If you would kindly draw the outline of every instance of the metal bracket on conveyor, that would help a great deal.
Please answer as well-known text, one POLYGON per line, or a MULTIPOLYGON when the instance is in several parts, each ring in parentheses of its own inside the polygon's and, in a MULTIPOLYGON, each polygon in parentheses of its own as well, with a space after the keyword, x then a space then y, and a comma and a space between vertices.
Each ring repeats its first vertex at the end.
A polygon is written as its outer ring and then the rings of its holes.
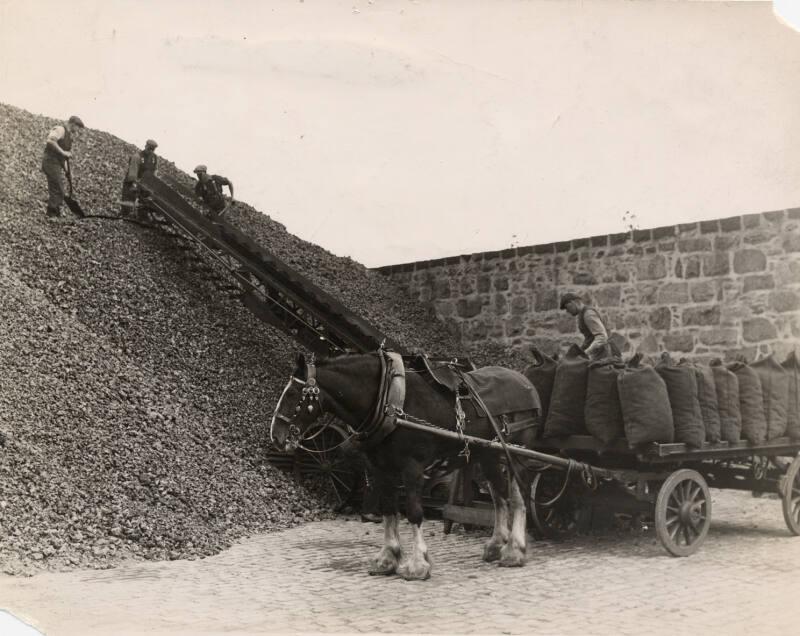
MULTIPOLYGON (((145 175, 140 182, 150 195, 149 204, 151 210, 162 217, 162 225, 171 226, 173 237, 188 241, 226 270, 236 284, 231 290, 238 289, 240 298, 248 309, 260 319, 279 328, 312 351, 327 355, 353 351, 374 351, 386 337, 366 321, 351 312, 329 294, 315 285, 226 221, 216 218, 208 218, 185 199, 192 192, 184 187, 181 194, 154 175, 145 175)), ((395 351, 400 349, 393 343, 389 343, 395 351)))

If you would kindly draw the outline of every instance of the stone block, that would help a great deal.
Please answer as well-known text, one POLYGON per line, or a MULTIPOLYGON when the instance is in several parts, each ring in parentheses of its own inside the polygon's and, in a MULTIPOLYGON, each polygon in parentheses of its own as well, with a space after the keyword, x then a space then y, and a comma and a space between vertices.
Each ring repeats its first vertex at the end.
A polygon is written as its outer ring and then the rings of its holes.
POLYGON ((800 284, 800 261, 796 260, 776 263, 775 275, 776 281, 780 286, 795 285, 800 284))
POLYGON ((477 296, 471 296, 473 297, 459 299, 457 302, 457 313, 460 318, 472 318, 481 313, 483 305, 483 301, 481 297, 477 296))
POLYGON ((771 234, 765 231, 754 231, 744 235, 742 239, 745 244, 750 245, 756 245, 770 242, 774 238, 774 234, 771 234))
POLYGON ((720 229, 724 232, 732 232, 741 230, 742 225, 742 221, 740 216, 734 216, 719 220, 720 225, 720 229))
POLYGON ((491 277, 486 274, 480 274, 477 279, 477 287, 478 293, 485 293, 489 292, 491 285, 491 277))
POLYGON ((655 284, 640 284, 636 286, 636 295, 638 299, 638 303, 644 305, 655 304, 657 300, 658 286, 655 284))
POLYGON ((741 242, 741 238, 739 234, 722 234, 714 237, 714 251, 727 251, 739 247, 741 242))
POLYGON ((589 238, 582 238, 580 239, 572 239, 572 249, 577 249, 584 248, 589 246, 589 238))
POLYGON ((734 272, 739 274, 762 271, 766 270, 767 261, 767 257, 761 250, 755 249, 743 249, 734 253, 733 264, 734 262, 734 272))
POLYGON ((446 319, 452 317, 456 310, 454 302, 450 300, 436 300, 434 303, 434 309, 437 316, 442 319, 446 319))
POLYGON ((512 316, 518 316, 527 314, 529 311, 529 301, 527 296, 521 295, 516 295, 511 300, 511 312, 512 316))
POLYGON ((682 324, 685 326, 710 326, 719 324, 721 315, 720 307, 716 304, 715 306, 697 307, 691 307, 684 310, 682 314, 682 324))
POLYGON ((709 252, 712 248, 712 242, 707 238, 696 238, 691 237, 687 238, 682 238, 678 240, 678 250, 681 252, 709 252))
POLYGON ((671 253, 675 251, 676 242, 673 240, 668 241, 663 241, 658 244, 658 251, 663 252, 671 253))
POLYGON ((567 315, 561 315, 557 320, 557 328, 560 333, 565 334, 569 334, 577 332, 577 323, 575 318, 571 316, 567 315))
POLYGON ((609 239, 610 245, 620 245, 626 243, 630 237, 630 233, 626 232, 618 233, 609 235, 609 239))
POLYGON ((709 302, 717 297, 717 289, 716 284, 712 281, 698 281, 690 284, 690 297, 692 302, 699 303, 709 302))
POLYGON ((762 317, 757 317, 742 322, 742 334, 745 341, 753 343, 756 343, 777 338, 777 332, 775 327, 770 320, 762 317))
POLYGON ((679 233, 682 234, 687 233, 691 233, 697 230, 700 225, 696 222, 692 223, 687 223, 679 224, 678 229, 679 227, 679 233))
POLYGON ((590 243, 592 247, 605 247, 609 244, 609 239, 608 235, 600 235, 598 236, 594 236, 590 238, 590 243))
POLYGON ((494 278, 494 289, 497 291, 507 291, 509 288, 509 280, 507 276, 498 276, 494 278))
POLYGON ((734 328, 727 328, 720 327, 716 328, 701 330, 698 334, 698 338, 701 343, 708 346, 736 346, 738 343, 738 330, 734 328))
POLYGON ((709 277, 727 275, 730 270, 729 254, 726 252, 711 252, 713 253, 704 255, 703 260, 703 271, 704 275, 709 277))
POLYGON ((524 331, 526 325, 522 316, 517 315, 509 318, 504 321, 504 330, 506 337, 515 337, 521 335, 524 331))
POLYGON ((653 280, 665 278, 667 273, 667 269, 666 258, 661 255, 639 259, 636 263, 637 273, 638 280, 653 280))
POLYGON ((647 334, 642 340, 642 341, 636 351, 647 354, 652 354, 657 353, 659 349, 658 344, 657 337, 653 334, 647 334))
POLYGON ((663 226, 652 229, 652 236, 655 240, 667 238, 672 237, 676 234, 676 227, 673 225, 669 226, 663 226))
POLYGON ((555 253, 555 243, 547 243, 549 244, 538 245, 534 246, 534 252, 537 254, 550 254, 555 253))
POLYGON ((770 223, 778 225, 782 223, 785 217, 785 210, 778 210, 774 211, 762 212, 764 218, 770 223))
POLYGON ((556 252, 566 252, 571 250, 571 241, 567 240, 567 241, 556 242, 555 245, 556 252))
POLYGON ((644 321, 641 312, 636 312, 628 313, 624 315, 623 320, 623 328, 628 330, 633 329, 641 329, 644 325, 644 321))
POLYGON ((548 289, 544 290, 538 291, 534 294, 534 305, 535 311, 539 312, 559 309, 559 297, 557 291, 554 289, 548 289))
POLYGON ((800 234, 796 233, 791 233, 784 236, 782 243, 783 251, 790 252, 796 252, 800 251, 800 234))
POLYGON ((779 313, 797 310, 800 306, 800 297, 797 292, 790 290, 776 290, 770 294, 769 302, 771 309, 779 313))
POLYGON ((659 304, 683 304, 689 302, 688 284, 683 282, 676 283, 666 283, 661 286, 658 291, 658 300, 659 304))
POLYGON ((593 291, 594 303, 600 307, 618 307, 621 303, 621 288, 618 286, 606 286, 593 291))
POLYGON ((652 328, 657 330, 664 331, 671 329, 672 314, 669 307, 660 307, 651 311, 649 315, 649 323, 652 328))
POLYGON ((663 341, 665 349, 670 352, 691 352, 694 347, 694 336, 690 333, 685 333, 681 334, 675 333, 669 333, 664 336, 663 341))
POLYGON ((647 229, 642 230, 633 230, 632 235, 633 240, 638 243, 647 241, 651 240, 652 236, 651 230, 647 229))
POLYGON ((748 214, 743 216, 742 219, 743 227, 746 229, 751 229, 759 227, 761 224, 762 218, 760 214, 754 213, 756 214, 748 214))
POLYGON ((787 217, 792 220, 800 220, 800 208, 792 208, 794 209, 789 209, 785 212, 787 212, 787 217))
MULTIPOLYGON (((461 296, 468 296, 476 292, 476 279, 469 277, 465 277, 460 280, 459 291, 461 296)), ((439 292, 435 289, 436 293, 439 292)))
POLYGON ((572 284, 577 285, 593 285, 597 284, 597 280, 594 275, 590 272, 583 271, 574 273, 572 279, 572 284))
POLYGON ((683 258, 684 267, 683 274, 686 279, 699 277, 701 272, 701 257, 698 255, 690 255, 683 258))
POLYGON ((505 295, 501 293, 495 293, 493 297, 493 301, 494 311, 496 315, 502 315, 508 312, 508 303, 505 295))
POLYGON ((774 279, 772 274, 754 274, 743 277, 743 293, 745 293, 756 290, 774 289, 775 285, 774 279))
POLYGON ((701 233, 706 234, 711 233, 715 233, 719 231, 719 220, 710 220, 708 221, 700 221, 700 229, 701 233))

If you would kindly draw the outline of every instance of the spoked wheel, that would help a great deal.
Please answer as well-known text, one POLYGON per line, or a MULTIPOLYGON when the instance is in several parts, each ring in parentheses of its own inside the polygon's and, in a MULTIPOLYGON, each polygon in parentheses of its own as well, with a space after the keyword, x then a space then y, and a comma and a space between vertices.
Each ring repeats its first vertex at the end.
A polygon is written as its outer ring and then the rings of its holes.
POLYGON ((795 535, 800 536, 800 455, 798 455, 791 464, 783 479, 781 490, 783 512, 786 523, 791 532, 795 535))
POLYGON ((660 488, 656 503, 655 514, 656 532, 665 549, 674 556, 688 556, 696 552, 704 541, 709 530, 711 518, 711 503, 710 492, 705 480, 698 472, 688 469, 680 469, 671 474, 660 488))
POLYGON ((564 539, 573 536, 586 529, 589 511, 588 507, 583 506, 568 483, 565 488, 564 480, 568 477, 563 471, 547 470, 536 474, 532 482, 529 499, 529 510, 532 523, 541 536, 548 539, 564 539), (556 501, 552 502, 555 497, 559 497, 556 501))
POLYGON ((343 427, 331 420, 320 420, 319 424, 308 430, 305 440, 302 444, 304 448, 298 448, 295 453, 295 474, 302 483, 327 498, 335 508, 340 509, 349 503, 363 475, 363 468, 350 443, 346 441, 349 436, 343 427))

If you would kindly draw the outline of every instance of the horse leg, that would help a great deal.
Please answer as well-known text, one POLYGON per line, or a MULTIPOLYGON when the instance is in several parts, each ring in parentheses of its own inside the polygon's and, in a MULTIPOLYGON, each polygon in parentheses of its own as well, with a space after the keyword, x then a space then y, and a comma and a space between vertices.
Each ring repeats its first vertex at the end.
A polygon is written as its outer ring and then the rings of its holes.
POLYGON ((489 562, 501 559, 501 549, 507 544, 509 537, 509 520, 508 499, 505 480, 495 458, 480 459, 481 468, 488 481, 489 489, 492 498, 494 509, 494 529, 491 537, 484 546, 483 560, 489 562))
POLYGON ((397 511, 396 490, 389 479, 375 475, 375 487, 379 494, 380 509, 383 518, 384 532, 384 545, 375 557, 370 560, 368 571, 370 575, 390 575, 396 572, 402 553, 398 527, 399 519, 397 511))
POLYGON ((526 549, 526 508, 520 487, 515 478, 511 478, 510 506, 511 512, 511 534, 508 542, 501 550, 500 566, 509 567, 519 567, 524 565, 526 549))
POLYGON ((425 542, 422 529, 423 515, 422 500, 421 496, 423 484, 423 475, 424 467, 412 459, 403 471, 403 481, 407 493, 406 502, 406 515, 412 529, 413 543, 410 557, 401 559, 397 569, 398 574, 407 580, 425 580, 429 578, 431 566, 428 556, 427 546, 425 542))

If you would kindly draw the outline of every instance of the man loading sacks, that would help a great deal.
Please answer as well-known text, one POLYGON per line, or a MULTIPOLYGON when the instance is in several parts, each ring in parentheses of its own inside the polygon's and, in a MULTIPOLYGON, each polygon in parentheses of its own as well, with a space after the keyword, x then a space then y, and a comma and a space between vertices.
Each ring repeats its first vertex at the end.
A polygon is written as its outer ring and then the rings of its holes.
POLYGON ((607 329, 596 309, 584 303, 579 295, 569 292, 563 295, 561 299, 560 308, 572 315, 578 317, 578 327, 584 338, 581 348, 590 358, 599 358, 607 356, 619 356, 620 352, 616 346, 609 341, 607 329))

